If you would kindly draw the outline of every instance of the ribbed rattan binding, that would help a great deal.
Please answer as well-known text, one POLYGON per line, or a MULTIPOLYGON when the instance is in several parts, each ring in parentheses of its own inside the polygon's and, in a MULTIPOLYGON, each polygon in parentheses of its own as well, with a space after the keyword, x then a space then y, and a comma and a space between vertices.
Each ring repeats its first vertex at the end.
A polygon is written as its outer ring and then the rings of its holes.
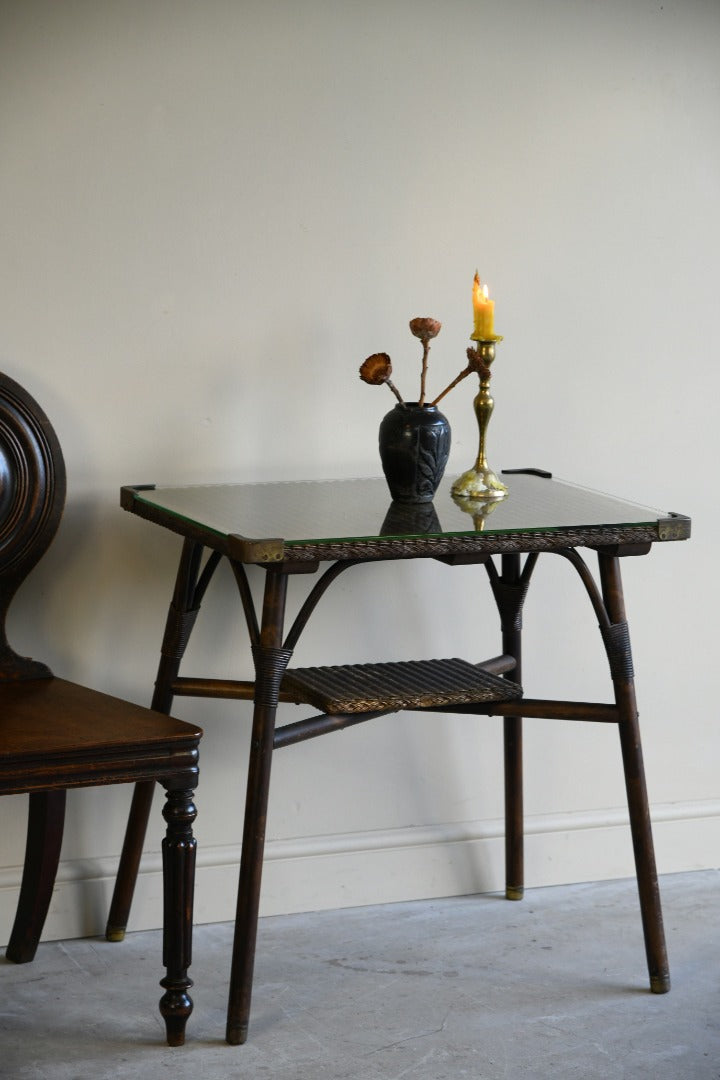
POLYGON ((513 700, 522 697, 522 688, 512 681, 493 675, 465 660, 453 659, 288 669, 283 679, 282 690, 294 695, 296 702, 309 704, 330 714, 360 713, 381 710, 409 709, 446 705, 513 700))

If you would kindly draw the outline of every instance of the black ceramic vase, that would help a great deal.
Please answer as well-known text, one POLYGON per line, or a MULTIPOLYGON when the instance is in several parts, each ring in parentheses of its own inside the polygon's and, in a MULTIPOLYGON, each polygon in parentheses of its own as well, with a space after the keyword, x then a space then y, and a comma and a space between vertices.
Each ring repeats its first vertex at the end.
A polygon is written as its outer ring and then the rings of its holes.
POLYGON ((379 446, 382 465, 393 500, 404 503, 422 503, 432 501, 444 473, 450 451, 451 431, 447 418, 433 405, 420 406, 416 403, 397 404, 382 420, 379 431, 379 446))

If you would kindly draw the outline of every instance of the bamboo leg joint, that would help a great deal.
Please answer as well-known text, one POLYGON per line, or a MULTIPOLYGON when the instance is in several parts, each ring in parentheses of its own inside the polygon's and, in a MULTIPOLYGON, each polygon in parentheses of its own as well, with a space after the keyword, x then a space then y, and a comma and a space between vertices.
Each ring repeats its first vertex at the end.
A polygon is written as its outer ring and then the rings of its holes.
POLYGON ((634 672, 629 632, 627 620, 600 627, 613 679, 632 681, 634 677, 634 672))

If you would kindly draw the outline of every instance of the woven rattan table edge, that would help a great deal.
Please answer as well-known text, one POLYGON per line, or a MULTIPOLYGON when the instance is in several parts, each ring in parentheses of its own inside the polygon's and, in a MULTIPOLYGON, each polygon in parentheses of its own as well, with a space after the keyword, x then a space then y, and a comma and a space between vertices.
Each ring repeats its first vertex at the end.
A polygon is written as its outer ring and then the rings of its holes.
POLYGON ((532 532, 504 533, 460 537, 384 538, 358 540, 306 542, 300 543, 285 542, 285 558, 290 561, 362 559, 433 557, 456 554, 499 554, 513 552, 551 551, 571 547, 593 547, 620 544, 638 544, 659 542, 658 528, 654 524, 649 526, 573 528, 532 532))

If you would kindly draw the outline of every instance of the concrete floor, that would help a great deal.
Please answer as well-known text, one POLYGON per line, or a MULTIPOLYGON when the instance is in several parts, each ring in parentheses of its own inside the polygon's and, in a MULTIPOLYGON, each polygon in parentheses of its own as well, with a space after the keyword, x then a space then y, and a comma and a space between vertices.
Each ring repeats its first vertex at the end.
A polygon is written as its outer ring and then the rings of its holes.
POLYGON ((0 1075, 17 1080, 91 1080, 171 1077, 175 1080, 238 1077, 279 1080, 495 1080, 519 1077, 529 1080, 624 1080, 718 1080, 720 1076, 720 871, 665 876, 661 883, 673 983, 671 994, 658 996, 648 993, 635 883, 626 881, 530 890, 520 904, 487 895, 270 918, 261 921, 250 1037, 245 1047, 229 1047, 222 1041, 232 927, 226 924, 196 928, 193 969, 195 1008, 184 1049, 164 1046, 158 1011, 161 940, 159 932, 131 933, 121 945, 89 940, 42 944, 33 964, 19 967, 0 960, 0 1075))

